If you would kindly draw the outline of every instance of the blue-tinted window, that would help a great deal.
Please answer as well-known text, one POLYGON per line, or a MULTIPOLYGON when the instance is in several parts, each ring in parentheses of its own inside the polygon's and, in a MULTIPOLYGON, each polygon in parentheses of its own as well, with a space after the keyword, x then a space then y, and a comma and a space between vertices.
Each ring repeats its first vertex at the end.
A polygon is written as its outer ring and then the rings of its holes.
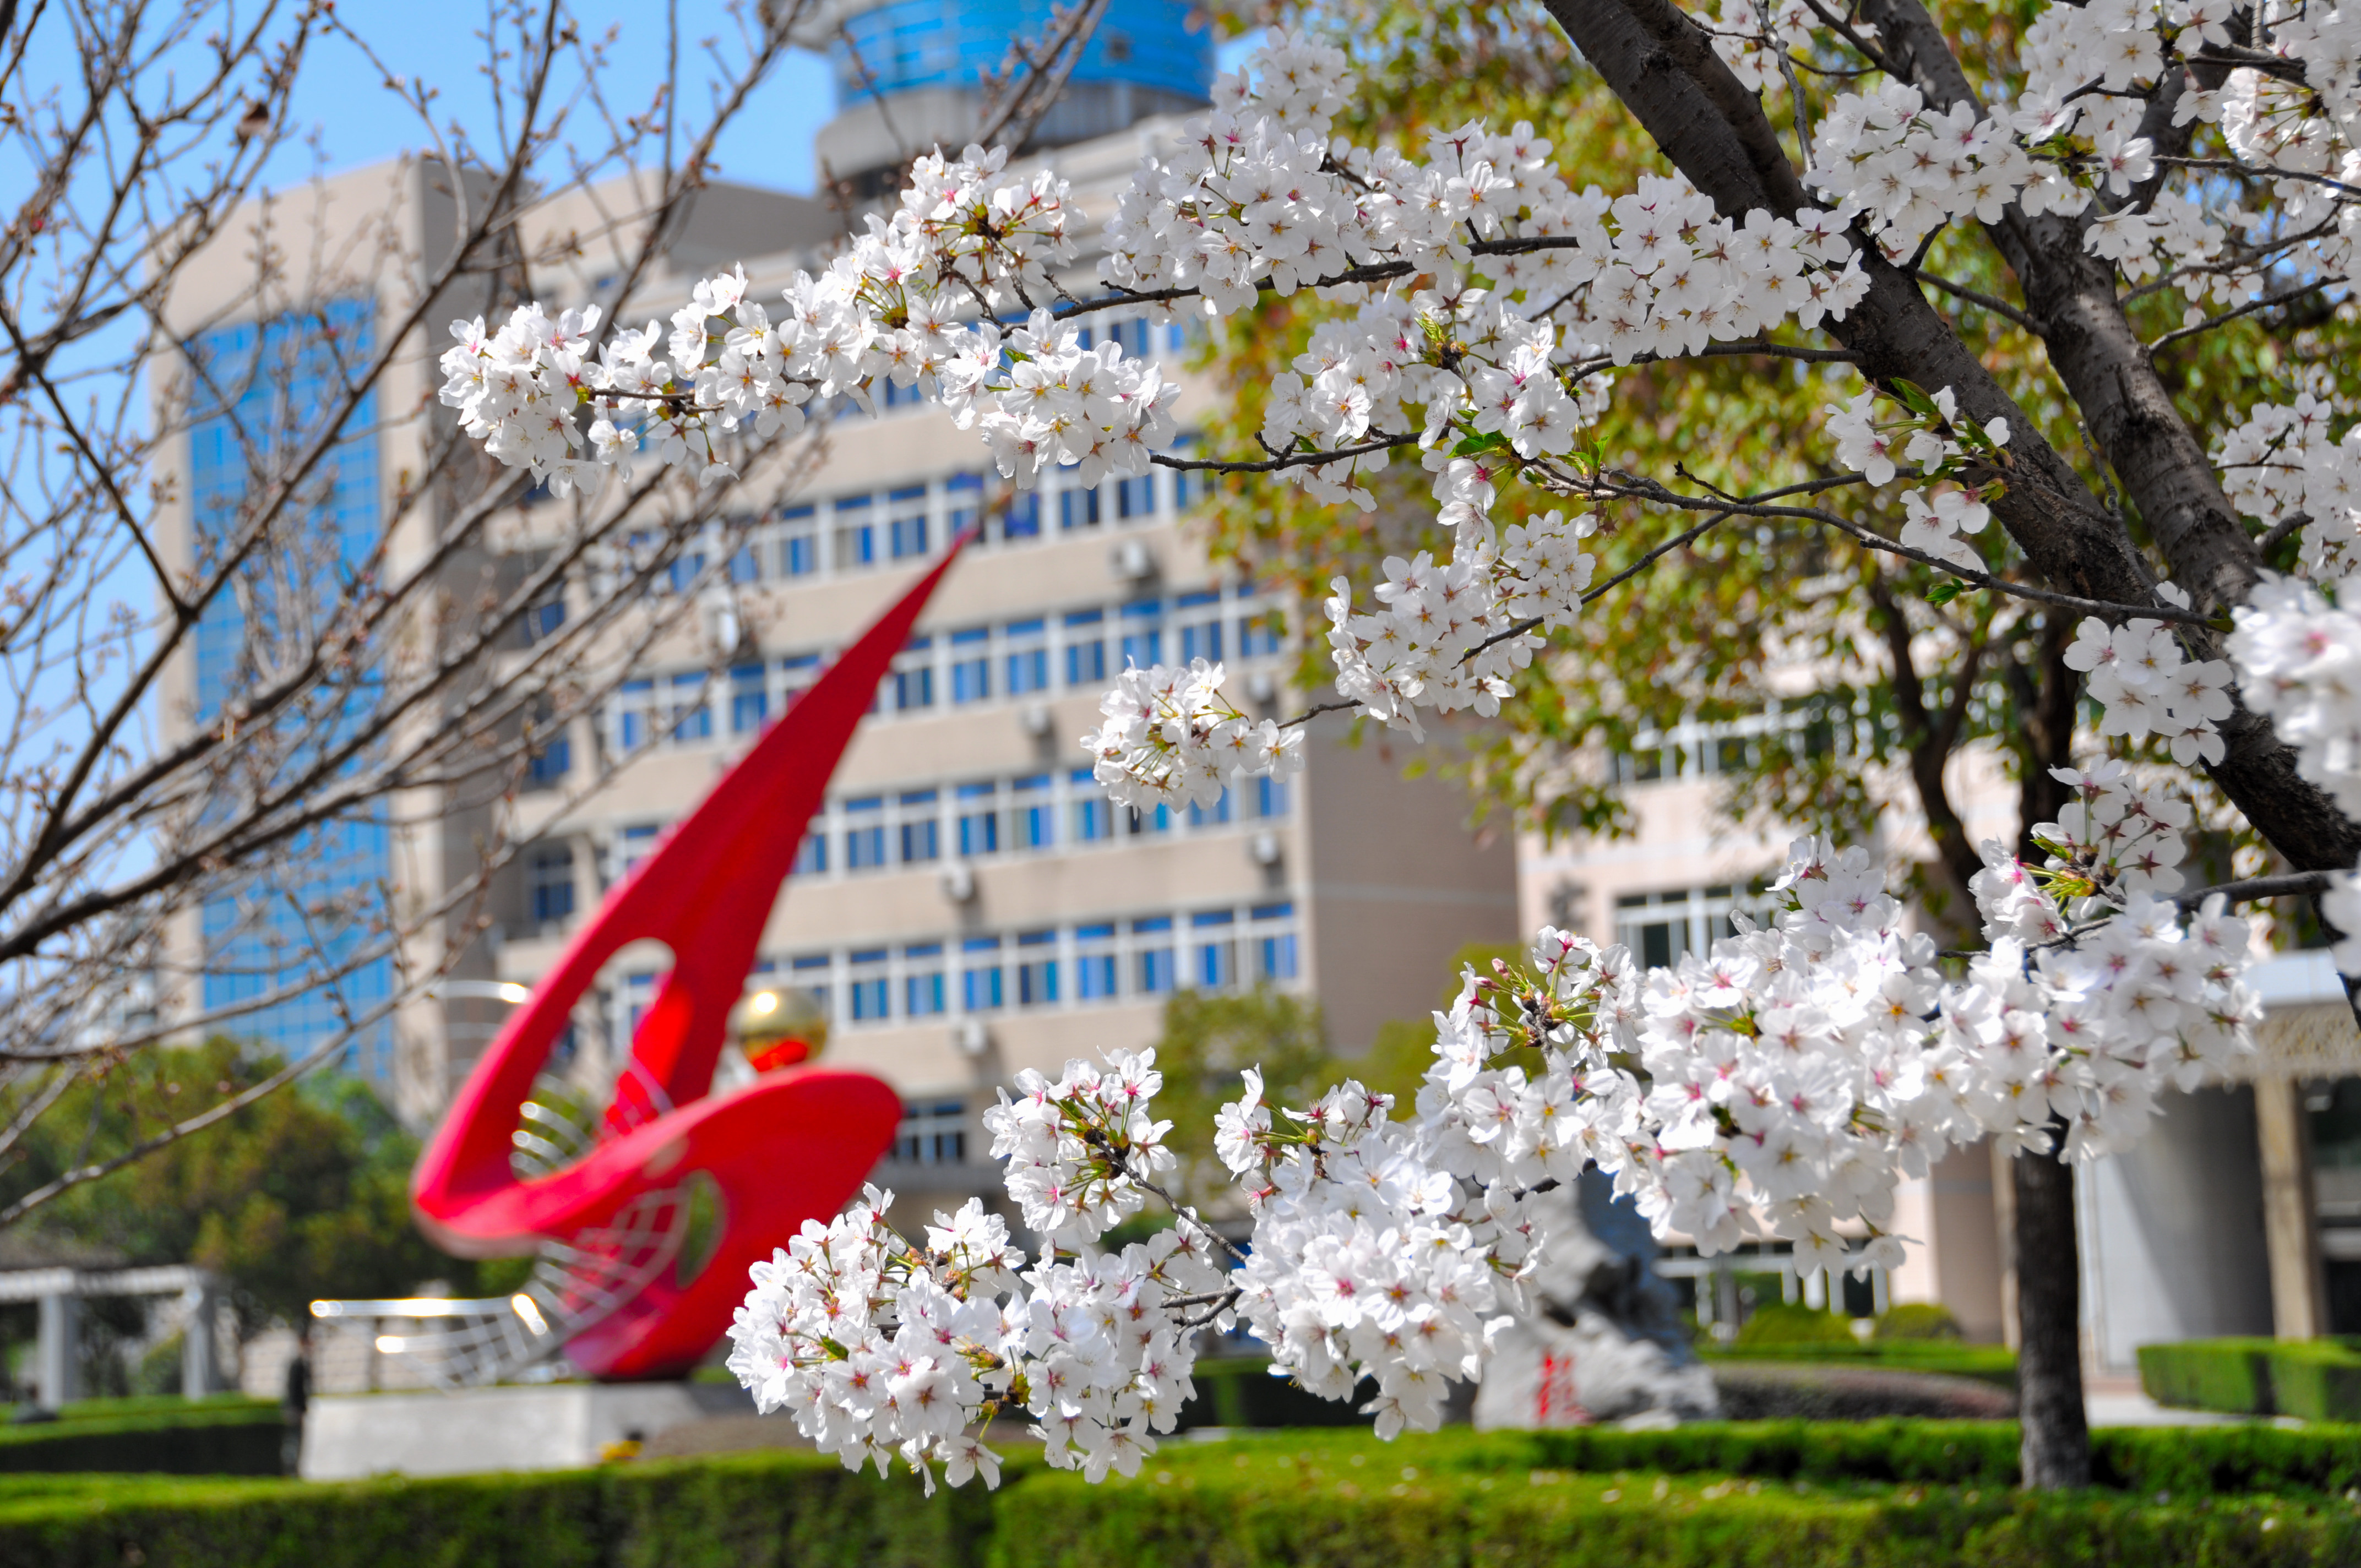
POLYGON ((845 832, 847 870, 876 869, 886 864, 884 829, 881 819, 884 806, 883 797, 868 797, 846 802, 844 807, 850 825, 845 832))
POLYGON ((1104 612, 1093 610, 1070 614, 1065 617, 1067 667, 1066 677, 1069 687, 1104 688, 1107 666, 1103 631, 1104 612))
POLYGON ((524 620, 524 637, 528 643, 542 641, 562 628, 566 619, 566 608, 563 598, 553 598, 532 606, 526 610, 524 620))
POLYGON ((1192 801, 1188 809, 1191 827, 1195 828, 1228 824, 1233 820, 1234 809, 1233 792, 1225 785, 1211 807, 1192 801))
POLYGON ((1075 992, 1079 1001, 1110 1000, 1117 994, 1117 961, 1113 948, 1115 928, 1110 924, 1081 927, 1076 931, 1075 992))
POLYGON ((1071 775, 1075 842, 1104 842, 1114 837, 1111 803, 1089 769, 1075 769, 1071 775))
POLYGON ((573 852, 568 845, 534 850, 528 860, 527 872, 532 918, 537 923, 563 920, 572 915, 576 906, 573 852))
POLYGON ((1038 1006, 1056 1003, 1060 999, 1059 967, 1055 947, 1056 934, 1053 930, 1021 934, 1016 938, 1018 949, 1017 1002, 1020 1006, 1038 1006))
POLYGON ((820 561, 815 521, 815 508, 808 504, 790 509, 783 515, 783 534, 781 542, 781 575, 791 578, 812 575, 819 570, 820 561))
POLYGON ((1009 696, 1017 696, 1046 690, 1049 685, 1045 622, 1040 618, 1007 623, 1003 632, 1008 651, 1005 655, 1006 690, 1009 696))
POLYGON ((950 669, 953 704, 961 705, 985 700, 991 696, 991 662, 988 651, 989 631, 980 628, 952 633, 950 640, 952 663, 950 669))
POLYGON ((1016 850, 1042 850, 1055 843, 1053 804, 1050 797, 1050 775, 1043 774, 1018 779, 1012 782, 1011 826, 1016 850))
POLYGON ((1002 941, 997 938, 968 938, 961 946, 961 997, 964 1012, 975 1013, 994 1010, 1004 1006, 1003 970, 1001 960, 1002 941))
POLYGON ((1235 916, 1232 911, 1220 911, 1194 914, 1191 919, 1195 973, 1192 979, 1201 989, 1218 990, 1234 985, 1236 979, 1235 944, 1233 936, 1235 916))
POLYGON ((1161 622, 1162 606, 1160 600, 1149 599, 1123 606, 1120 613, 1121 637, 1121 658, 1125 668, 1148 669, 1161 662, 1161 622))
POLYGON ((1089 490, 1067 489, 1059 494, 1060 526, 1064 532, 1098 525, 1101 520, 1100 497, 1098 489, 1093 488, 1089 490))
POLYGON ((1263 775, 1256 780, 1257 797, 1257 815, 1266 818, 1285 817, 1289 813, 1291 789, 1290 784, 1263 775))
POLYGON ((903 863, 919 863, 939 859, 939 826, 935 812, 938 794, 932 790, 903 794, 898 800, 903 819, 899 828, 900 857, 903 863))
POLYGON ((794 871, 806 875, 825 872, 829 865, 829 840, 823 821, 815 819, 810 825, 799 847, 794 871))
POLYGON ((741 547, 730 556, 728 567, 729 581, 736 585, 753 584, 761 579, 761 567, 758 553, 752 544, 741 547))
POLYGON ((833 565, 839 572, 874 565, 879 559, 875 527, 872 516, 871 497, 840 499, 834 505, 833 537, 833 565))
POLYGON ((618 743, 620 750, 628 753, 648 744, 653 738, 653 683, 650 679, 622 682, 618 690, 618 743))
POLYGON ((1116 509, 1118 517, 1126 520, 1143 519, 1153 515, 1155 510, 1154 494, 1155 477, 1152 473, 1121 479, 1117 484, 1116 509))
POLYGON ((946 517, 946 537, 954 538, 975 526, 978 521, 983 496, 983 480, 982 474, 971 472, 952 476, 945 484, 947 507, 946 517))
POLYGON ((946 1011, 945 978, 941 969, 941 944, 913 945, 905 948, 905 1016, 922 1017, 939 1015, 946 1011))
POLYGON ((1037 491, 1028 490, 1011 493, 1001 519, 1001 533, 1005 540, 1037 538, 1041 534, 1040 494, 1037 491))
POLYGON ((1139 991, 1147 994, 1163 994, 1171 992, 1177 985, 1177 971, 1172 943, 1173 920, 1169 916, 1134 921, 1132 927, 1137 964, 1139 991))
POLYGON ((751 734, 759 731, 767 718, 766 670, 762 664, 733 667, 730 672, 730 726, 732 734, 751 734))
POLYGON ((955 797, 958 851, 962 858, 969 858, 997 852, 1000 846, 996 785, 989 783, 958 785, 955 797))
POLYGON ((712 732, 712 714, 704 694, 706 676, 702 671, 673 676, 670 684, 671 735, 675 741, 693 741, 709 738, 712 732))

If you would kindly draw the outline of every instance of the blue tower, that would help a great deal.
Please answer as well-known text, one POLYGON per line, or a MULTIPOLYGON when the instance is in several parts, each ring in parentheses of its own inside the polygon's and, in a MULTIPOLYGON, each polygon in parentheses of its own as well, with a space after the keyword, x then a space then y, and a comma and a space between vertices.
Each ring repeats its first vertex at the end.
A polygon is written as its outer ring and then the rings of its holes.
MULTIPOLYGON (((818 135, 816 150, 826 176, 861 185, 938 144, 953 153, 973 137, 983 118, 984 77, 1006 61, 1012 39, 1039 40, 1050 24, 1051 0, 845 0, 824 16, 838 115, 818 135)), ((1214 71, 1214 44, 1210 27, 1188 26, 1191 6, 1183 0, 1125 0, 1107 7, 1068 79, 1066 89, 1026 145, 1035 150, 1111 134, 1149 115, 1190 113, 1207 104, 1214 71)))

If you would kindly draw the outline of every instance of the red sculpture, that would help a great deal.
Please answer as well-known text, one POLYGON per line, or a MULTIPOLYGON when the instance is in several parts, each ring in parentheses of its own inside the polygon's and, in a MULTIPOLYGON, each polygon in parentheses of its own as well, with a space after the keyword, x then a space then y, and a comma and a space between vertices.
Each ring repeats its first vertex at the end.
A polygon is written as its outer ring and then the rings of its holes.
POLYGON ((835 1214, 889 1146, 901 1113, 897 1095, 874 1075, 828 1067, 786 1067, 727 1094, 710 1092, 730 1013, 743 993, 764 926, 836 765, 928 599, 965 537, 807 690, 607 899, 478 1061, 413 1171, 411 1197, 423 1231, 453 1255, 483 1257, 537 1252, 566 1260, 516 1307, 535 1333, 561 1333, 568 1360, 594 1376, 620 1380, 682 1376, 719 1338, 748 1288, 747 1269, 810 1220, 835 1214), (602 965, 628 943, 652 938, 669 945, 675 959, 633 1036, 630 1059, 588 1149, 559 1169, 525 1180, 511 1168, 512 1144, 546 1056, 602 965), (681 1245, 697 1186, 720 1210, 699 1217, 708 1245, 681 1245))

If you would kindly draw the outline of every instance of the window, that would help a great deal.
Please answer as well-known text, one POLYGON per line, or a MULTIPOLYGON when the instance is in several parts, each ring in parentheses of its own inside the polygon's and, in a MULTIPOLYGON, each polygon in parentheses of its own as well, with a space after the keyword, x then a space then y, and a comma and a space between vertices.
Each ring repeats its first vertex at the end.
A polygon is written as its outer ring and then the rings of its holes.
POLYGON ((1101 690, 1106 685, 1106 666, 1105 646, 1101 631, 1104 620, 1103 611, 1092 610, 1068 614, 1063 620, 1066 630, 1066 682, 1068 686, 1101 690))
POLYGON ((535 850, 529 859, 527 870, 532 918, 537 923, 555 922, 569 917, 575 911, 574 856, 570 844, 535 850))
POLYGON ((1279 652, 1284 633, 1282 612, 1275 609, 1241 614, 1238 623, 1238 652, 1241 658, 1274 656, 1279 652))
MULTIPOLYGON (((1207 477, 1203 471, 1175 469, 1171 476, 1171 502, 1176 512, 1185 510, 1192 504, 1202 499, 1207 491, 1207 477)), ((1171 455, 1185 460, 1195 460, 1201 457, 1202 439, 1192 432, 1181 435, 1174 442, 1171 455)))
POLYGON ((1095 488, 1087 489, 1069 488, 1060 492, 1058 497, 1060 531, 1071 531, 1097 525, 1101 521, 1099 491, 1095 488))
POLYGON ((1291 787, 1289 783, 1263 775, 1257 779, 1257 815, 1264 819, 1287 817, 1290 809, 1291 787))
POLYGON ((961 988, 962 1011, 972 1014, 996 1010, 1004 1006, 1002 941, 996 937, 967 938, 962 944, 961 959, 961 988))
POLYGON ((1636 960, 1650 967, 1673 965, 1688 952, 1705 952, 1714 941, 1736 934, 1730 914, 1740 910, 1762 919, 1761 902, 1732 884, 1719 884, 1694 890, 1675 890, 1620 895, 1616 902, 1617 940, 1627 946, 1636 960))
POLYGON ((877 564, 878 554, 870 497, 840 499, 833 506, 832 565, 839 572, 863 568, 877 564))
POLYGON ((848 983, 851 1019, 857 1022, 881 1021, 888 1016, 888 980, 885 970, 887 956, 885 949, 879 949, 850 954, 851 973, 848 983))
POLYGON ((783 514, 780 547, 780 574, 786 578, 808 576, 818 572, 820 562, 814 506, 805 505, 790 509, 783 514))
POLYGON ((831 959, 825 954, 801 956, 792 959, 790 966, 790 982, 811 999, 823 1018, 831 1016, 829 981, 831 959))
POLYGON ((1281 923, 1292 924, 1292 905, 1284 902, 1254 907, 1250 913, 1253 923, 1251 941, 1255 959, 1255 980, 1258 982, 1279 982, 1297 979, 1298 970, 1297 935, 1292 928, 1282 928, 1281 923))
POLYGON ((1629 751, 1619 750, 1611 753, 1611 770, 1614 782, 1624 784, 1650 782, 1678 775, 1677 751, 1669 752, 1653 731, 1629 751))
POLYGON ((523 638, 528 644, 539 642, 556 632, 566 621, 566 609, 563 598, 554 598, 528 607, 523 619, 523 638))
POLYGON ((782 709, 817 680, 821 667, 820 655, 814 653, 785 657, 780 662, 783 677, 782 709))
POLYGON ((1055 1003, 1059 999, 1059 968, 1056 953, 1056 931, 1052 930, 1021 934, 1017 938, 1017 1002, 1019 1006, 1040 1006, 1055 1003))
POLYGON ((951 659, 950 670, 951 694, 954 705, 965 705, 987 700, 991 695, 991 661, 988 650, 989 630, 978 628, 952 633, 950 640, 951 659))
POLYGON ((624 1020, 624 1034, 626 1038, 633 1036, 653 1001, 659 975, 653 971, 624 975, 621 984, 620 999, 621 1003, 624 1020))
POLYGON ((1135 837, 1167 832, 1171 825, 1171 816, 1169 806, 1159 803, 1151 812, 1145 813, 1136 808, 1126 808, 1124 819, 1129 834, 1135 837))
POLYGON ((829 866, 829 837, 824 818, 815 818, 809 825, 799 847, 794 869, 796 873, 808 875, 827 872, 829 866))
POLYGON ((712 732, 712 715, 705 697, 706 674, 702 671, 673 675, 669 684, 669 731, 672 740, 683 742, 709 739, 712 732))
POLYGON ((1076 931, 1075 992, 1079 1001, 1106 1001, 1117 996, 1117 959, 1115 949, 1115 926, 1108 924, 1079 927, 1076 931))
POLYGON ((655 848, 660 830, 654 824, 623 828, 619 839, 619 850, 622 874, 628 876, 655 848))
POLYGON ((890 679, 894 692, 894 704, 896 711, 906 712, 931 707, 934 700, 933 665, 930 637, 920 637, 910 640, 890 679))
POLYGON ((848 871, 878 869, 886 863, 884 829, 882 818, 884 801, 882 796, 846 801, 844 806, 849 824, 845 836, 846 849, 845 864, 848 871))
POLYGON ((914 1018, 936 1016, 945 1013, 946 998, 941 944, 912 945, 905 948, 904 1015, 914 1018))
POLYGON ((961 784, 954 791, 958 852, 964 859, 995 853, 999 850, 1000 827, 997 806, 997 785, 990 783, 961 784))
POLYGON ((1011 829, 1016 850, 1046 850, 1055 843, 1050 775, 1042 774, 1014 780, 1011 785, 1014 805, 1011 813, 1011 829))
POLYGON ((1075 842, 1103 842, 1112 839, 1114 833, 1111 804, 1103 789, 1097 784, 1092 769, 1076 769, 1071 772, 1073 834, 1075 842))
POLYGON ((623 681, 619 688, 616 703, 617 718, 616 738, 618 749, 627 753, 649 744, 654 734, 654 683, 650 680, 623 681))
POLYGON ((895 489, 888 497, 888 542, 891 558, 896 560, 922 557, 928 553, 928 521, 927 513, 927 489, 922 486, 895 489))
POLYGON ((1004 541, 1036 538, 1041 535, 1041 498, 1038 489, 1010 493, 1001 515, 1001 533, 1004 541))
POLYGON ((1121 610, 1121 654, 1124 666, 1146 670, 1161 662, 1161 600, 1148 599, 1124 606, 1121 610))
POLYGON ((701 552, 686 552, 675 557, 666 569, 666 585, 673 593, 682 593, 688 590, 704 571, 707 556, 701 552))
POLYGON ((527 762, 527 783, 533 786, 544 786, 555 784, 567 773, 570 768, 570 744, 566 734, 561 729, 544 746, 530 754, 527 762))
POLYGON ((730 671, 730 729, 733 734, 751 734, 760 731, 767 717, 766 668, 761 664, 733 667, 730 671))
POLYGON ((970 472, 952 476, 945 484, 946 500, 946 537, 954 537, 976 526, 981 511, 983 480, 980 473, 970 472))
POLYGON ((1236 981, 1236 955, 1234 936, 1235 914, 1231 910, 1198 913, 1191 917, 1194 960, 1194 980, 1199 988, 1210 991, 1228 988, 1236 981))
POLYGON ((746 585, 759 582, 762 574, 759 554, 753 545, 748 544, 741 547, 730 556, 728 565, 728 579, 733 585, 746 585))
POLYGON ((898 803, 901 819, 898 831, 901 861, 906 864, 932 861, 939 858, 939 826, 937 815, 937 791, 928 790, 901 794, 898 803))
POLYGON ((1223 659, 1223 626, 1219 612, 1220 596, 1212 592, 1180 596, 1175 601, 1176 613, 1185 618, 1179 628, 1179 658, 1185 664, 1200 658, 1217 663, 1223 659))
POLYGON ((1170 916, 1136 920, 1132 927, 1139 992, 1156 996, 1170 992, 1176 986, 1175 953, 1172 945, 1173 920, 1170 916))
POLYGON ((1228 824, 1234 819, 1234 796, 1229 786, 1225 784, 1215 801, 1210 807, 1192 801, 1188 809, 1190 824, 1192 828, 1228 824))
POLYGON ((1045 620, 1035 619, 1009 623, 1004 629, 1007 696, 1019 696, 1049 689, 1049 666, 1045 620))
POLYGON ((891 1157, 903 1164, 928 1166, 959 1165, 965 1161, 966 1140, 963 1104, 957 1100, 905 1104, 891 1157))
POLYGON ((1116 486, 1116 515, 1123 520, 1145 519, 1155 514, 1154 477, 1151 473, 1120 479, 1116 486))

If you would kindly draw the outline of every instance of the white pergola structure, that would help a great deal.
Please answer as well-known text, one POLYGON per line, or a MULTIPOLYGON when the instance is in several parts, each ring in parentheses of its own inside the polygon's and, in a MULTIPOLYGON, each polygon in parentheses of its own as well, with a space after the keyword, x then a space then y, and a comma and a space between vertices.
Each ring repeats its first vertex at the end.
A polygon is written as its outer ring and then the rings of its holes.
POLYGON ((38 1405, 52 1411, 81 1395, 79 1354, 81 1302, 85 1298, 181 1296, 191 1310, 183 1339, 182 1393, 193 1399, 219 1391, 224 1386, 217 1356, 215 1330, 220 1297, 220 1282, 202 1268, 185 1265, 98 1270, 57 1266, 0 1270, 0 1302, 37 1301, 39 1309, 36 1367, 38 1405))

